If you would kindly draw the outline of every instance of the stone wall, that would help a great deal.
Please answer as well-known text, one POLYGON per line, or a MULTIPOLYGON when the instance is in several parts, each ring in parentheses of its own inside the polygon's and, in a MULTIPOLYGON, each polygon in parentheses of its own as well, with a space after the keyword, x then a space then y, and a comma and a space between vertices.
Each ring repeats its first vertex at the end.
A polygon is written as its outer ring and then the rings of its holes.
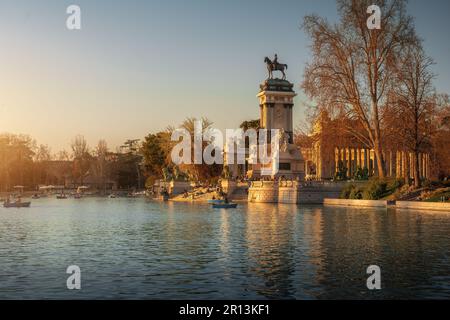
POLYGON ((251 184, 249 190, 248 201, 258 203, 278 203, 278 184, 273 181, 256 181, 251 184))
POLYGON ((328 198, 324 200, 324 205, 327 206, 327 205, 332 206, 346 206, 365 207, 378 207, 385 208, 388 206, 389 202, 385 200, 362 200, 340 199, 328 199, 328 198))
POLYGON ((423 210, 440 211, 447 212, 445 213, 450 213, 450 203, 428 202, 406 201, 397 201, 396 204, 396 208, 401 209, 423 210))
POLYGON ((177 195, 182 194, 187 191, 191 191, 192 189, 191 183, 187 181, 171 181, 169 185, 168 192, 169 190, 170 195, 177 195))
POLYGON ((248 202, 272 203, 303 204, 322 204, 325 198, 338 198, 345 183, 304 183, 296 181, 282 181, 278 182, 274 181, 256 181, 250 184, 248 202))

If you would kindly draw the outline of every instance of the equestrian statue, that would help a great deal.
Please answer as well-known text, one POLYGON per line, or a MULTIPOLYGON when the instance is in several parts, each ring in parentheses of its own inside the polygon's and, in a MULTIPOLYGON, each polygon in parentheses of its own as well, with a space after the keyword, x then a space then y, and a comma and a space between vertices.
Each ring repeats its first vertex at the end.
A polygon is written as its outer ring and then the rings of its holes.
POLYGON ((282 80, 286 80, 286 76, 285 71, 286 70, 288 69, 288 65, 279 63, 278 60, 277 54, 276 53, 273 61, 272 61, 267 57, 265 57, 264 62, 266 63, 269 76, 268 79, 273 79, 273 71, 280 71, 282 74, 283 75, 282 80))

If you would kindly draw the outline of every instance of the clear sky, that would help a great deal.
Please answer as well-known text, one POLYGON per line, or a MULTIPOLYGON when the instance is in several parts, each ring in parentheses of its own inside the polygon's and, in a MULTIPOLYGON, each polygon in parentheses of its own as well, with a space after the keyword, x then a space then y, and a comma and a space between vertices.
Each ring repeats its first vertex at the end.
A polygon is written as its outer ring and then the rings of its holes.
MULTIPOLYGON (((162 1, 116 0, 0 0, 0 132, 24 133, 32 135, 40 143, 50 144, 53 152, 68 147, 71 140, 76 134, 83 134, 92 147, 101 138, 106 139, 112 148, 129 138, 142 138, 148 133, 163 129, 168 125, 177 125, 187 116, 208 117, 219 128, 235 128, 244 120, 258 118, 258 102, 256 96, 259 84, 267 76, 263 58, 278 53, 280 61, 289 64, 288 79, 296 84, 298 94, 294 119, 297 124, 302 119, 305 109, 301 102, 305 100, 299 88, 305 62, 309 59, 308 41, 300 25, 305 14, 316 13, 332 20, 336 18, 336 5, 334 0, 297 0, 293 1, 239 0, 166 0, 162 1), (82 12, 82 31, 70 31, 66 29, 66 8, 71 4, 80 5, 82 12)), ((437 63, 435 70, 438 74, 436 85, 439 91, 450 93, 450 19, 446 18, 450 10, 450 0, 410 0, 409 11, 415 17, 418 32, 425 41, 427 50, 437 63)))

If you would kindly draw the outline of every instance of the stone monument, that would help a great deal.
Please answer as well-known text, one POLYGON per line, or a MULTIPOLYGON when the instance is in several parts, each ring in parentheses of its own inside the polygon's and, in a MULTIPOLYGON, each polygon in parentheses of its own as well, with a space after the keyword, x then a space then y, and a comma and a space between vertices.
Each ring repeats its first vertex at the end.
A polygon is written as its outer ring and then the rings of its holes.
POLYGON ((249 165, 247 176, 254 180, 249 188, 248 199, 249 202, 281 203, 299 203, 301 184, 305 177, 305 163, 299 148, 294 144, 293 127, 293 117, 294 97, 297 95, 293 89, 293 84, 286 80, 286 75, 284 71, 287 70, 287 65, 279 63, 276 55, 273 63, 267 56, 265 60, 269 74, 268 78, 260 86, 260 90, 257 96, 259 100, 260 116, 260 127, 268 130, 275 129, 279 129, 279 144, 278 171, 274 171, 270 176, 262 175, 262 169, 273 167, 273 163, 261 165, 259 162, 249 165), (280 71, 282 74, 282 79, 273 79, 273 71, 280 71))
MULTIPOLYGON (((260 85, 260 90, 257 96, 259 100, 260 116, 260 128, 269 130, 274 129, 280 129, 280 134, 279 138, 280 146, 278 172, 274 172, 271 178, 278 178, 283 177, 289 179, 304 180, 305 174, 305 164, 301 153, 298 147, 294 145, 293 126, 293 116, 294 98, 296 94, 293 89, 293 84, 284 79, 271 79, 272 73, 273 72, 269 71, 269 78, 260 85)), ((249 167, 248 176, 252 178, 257 179, 261 177, 261 169, 273 166, 270 164, 262 165, 260 164, 254 164, 249 167)), ((267 70, 278 70, 277 66, 273 66, 267 70)), ((283 72, 283 77, 285 77, 283 66, 283 72)))

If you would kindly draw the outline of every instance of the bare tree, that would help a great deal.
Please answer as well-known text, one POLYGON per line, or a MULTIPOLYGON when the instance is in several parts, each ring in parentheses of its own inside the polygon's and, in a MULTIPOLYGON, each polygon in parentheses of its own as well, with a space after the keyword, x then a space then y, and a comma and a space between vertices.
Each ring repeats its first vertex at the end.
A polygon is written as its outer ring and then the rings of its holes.
POLYGON ((76 177, 78 176, 80 180, 80 185, 82 185, 85 174, 89 171, 91 156, 89 150, 89 148, 85 139, 83 135, 79 135, 74 138, 71 144, 73 154, 74 162, 74 176, 76 177))
POLYGON ((47 145, 40 144, 35 153, 34 157, 34 161, 39 162, 50 161, 51 159, 51 148, 47 145))
POLYGON ((108 152, 108 146, 106 141, 102 139, 101 141, 100 139, 95 150, 96 155, 97 157, 98 171, 100 176, 102 187, 102 192, 105 192, 106 187, 105 183, 106 159, 108 152))
POLYGON ((69 161, 70 159, 70 155, 67 151, 63 149, 64 150, 60 150, 55 156, 55 159, 59 161, 69 161))
POLYGON ((393 82, 394 74, 392 70, 403 48, 416 42, 416 38, 412 18, 406 14, 406 0, 384 0, 376 1, 382 12, 381 29, 370 30, 367 26, 367 8, 374 3, 370 0, 337 0, 340 21, 332 26, 327 20, 315 15, 306 16, 303 26, 312 40, 313 60, 307 65, 302 86, 306 93, 317 103, 331 110, 340 108, 349 119, 358 121, 364 129, 364 134, 350 127, 346 128, 369 148, 373 148, 376 156, 378 172, 381 177, 385 177, 385 170, 382 146, 381 117, 381 110, 386 104, 389 89, 393 82))
POLYGON ((397 107, 397 116, 399 121, 393 124, 402 140, 404 145, 414 154, 414 184, 417 188, 421 186, 419 160, 419 154, 430 149, 431 142, 430 141, 434 130, 431 124, 436 107, 436 94, 432 82, 435 75, 429 70, 433 64, 433 60, 425 55, 423 49, 419 46, 412 46, 403 54, 397 69, 396 76, 396 85, 393 89, 393 94, 394 100, 392 104, 397 107))

